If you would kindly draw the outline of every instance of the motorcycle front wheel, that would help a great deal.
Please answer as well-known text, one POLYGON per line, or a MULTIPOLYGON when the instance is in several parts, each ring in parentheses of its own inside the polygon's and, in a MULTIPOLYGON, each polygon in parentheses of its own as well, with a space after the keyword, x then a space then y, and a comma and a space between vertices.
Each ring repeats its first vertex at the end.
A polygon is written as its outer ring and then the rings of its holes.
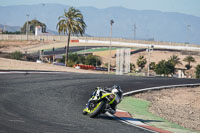
MULTIPOLYGON (((92 118, 96 117, 97 115, 101 113, 101 112, 104 108, 106 103, 105 101, 102 101, 98 103, 93 105, 89 105, 91 106, 91 112, 88 113, 89 117, 92 118)), ((92 102, 91 104, 93 104, 92 102)))

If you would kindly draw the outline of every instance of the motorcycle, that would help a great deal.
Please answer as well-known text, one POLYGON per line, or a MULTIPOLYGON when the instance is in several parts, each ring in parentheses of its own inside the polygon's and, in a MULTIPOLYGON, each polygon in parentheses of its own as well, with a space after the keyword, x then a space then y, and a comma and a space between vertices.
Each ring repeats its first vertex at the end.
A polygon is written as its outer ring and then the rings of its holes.
POLYGON ((114 102, 116 98, 116 94, 112 93, 110 93, 106 91, 99 87, 97 87, 97 88, 93 93, 91 97, 86 105, 86 106, 83 110, 83 114, 85 115, 89 115, 89 117, 93 118, 101 114, 101 113, 105 113, 105 112, 109 111, 110 107, 110 105, 114 102))

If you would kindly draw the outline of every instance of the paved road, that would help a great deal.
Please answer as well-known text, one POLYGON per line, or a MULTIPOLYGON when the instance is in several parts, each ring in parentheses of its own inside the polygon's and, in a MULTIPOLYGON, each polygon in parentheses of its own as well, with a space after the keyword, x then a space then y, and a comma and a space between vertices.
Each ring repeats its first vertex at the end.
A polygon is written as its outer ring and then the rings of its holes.
MULTIPOLYGON (((99 48, 108 47, 106 46, 85 46, 87 47, 81 46, 72 46, 74 47, 69 47, 69 51, 71 52, 75 52, 87 49, 99 48)), ((45 55, 61 54, 65 54, 66 50, 65 48, 58 48, 53 51, 52 50, 50 51, 45 51, 44 54, 45 55)), ((154 51, 165 51, 176 52, 180 52, 180 50, 165 49, 154 49, 154 51)), ((146 51, 146 49, 137 49, 139 50, 135 50, 131 52, 131 54, 135 54, 137 53, 146 51)), ((117 48, 116 46, 115 48, 117 48)))
POLYGON ((0 74, 0 133, 85 133, 100 133, 104 132, 115 133, 147 133, 147 131, 133 127, 112 119, 102 114, 99 118, 93 119, 82 115, 82 111, 91 93, 96 86, 110 86, 114 84, 118 84, 121 85, 125 92, 132 90, 135 90, 147 87, 152 87, 171 84, 172 85, 176 84, 199 83, 200 80, 182 79, 156 78, 135 77, 127 76, 113 76, 92 74, 90 75, 86 74, 65 73, 61 74, 0 74))

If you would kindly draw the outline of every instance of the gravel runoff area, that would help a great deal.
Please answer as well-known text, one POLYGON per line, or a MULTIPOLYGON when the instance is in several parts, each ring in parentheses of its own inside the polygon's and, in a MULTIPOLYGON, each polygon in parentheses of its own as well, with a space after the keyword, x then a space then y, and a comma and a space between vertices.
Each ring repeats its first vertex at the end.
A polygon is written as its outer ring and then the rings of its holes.
POLYGON ((137 94, 133 97, 138 98, 146 100, 151 102, 151 106, 149 109, 149 111, 166 119, 172 122, 174 122, 186 128, 192 129, 195 130, 200 131, 200 87, 195 87, 197 88, 186 88, 166 89, 157 91, 153 91, 137 94))
POLYGON ((93 73, 100 74, 105 73, 107 72, 102 72, 91 70, 87 70, 71 68, 72 67, 59 66, 46 63, 43 63, 29 62, 16 60, 3 58, 0 58, 0 70, 27 70, 44 71, 54 71, 69 72, 86 73, 93 73))

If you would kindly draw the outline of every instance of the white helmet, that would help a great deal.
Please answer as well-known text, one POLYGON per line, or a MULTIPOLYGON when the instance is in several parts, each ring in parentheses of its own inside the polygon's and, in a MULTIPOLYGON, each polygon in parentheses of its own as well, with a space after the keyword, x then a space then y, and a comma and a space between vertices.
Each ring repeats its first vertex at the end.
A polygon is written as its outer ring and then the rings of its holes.
POLYGON ((123 96, 123 91, 122 91, 120 86, 116 85, 115 84, 112 88, 112 93, 114 93, 118 95, 121 100, 123 96))

